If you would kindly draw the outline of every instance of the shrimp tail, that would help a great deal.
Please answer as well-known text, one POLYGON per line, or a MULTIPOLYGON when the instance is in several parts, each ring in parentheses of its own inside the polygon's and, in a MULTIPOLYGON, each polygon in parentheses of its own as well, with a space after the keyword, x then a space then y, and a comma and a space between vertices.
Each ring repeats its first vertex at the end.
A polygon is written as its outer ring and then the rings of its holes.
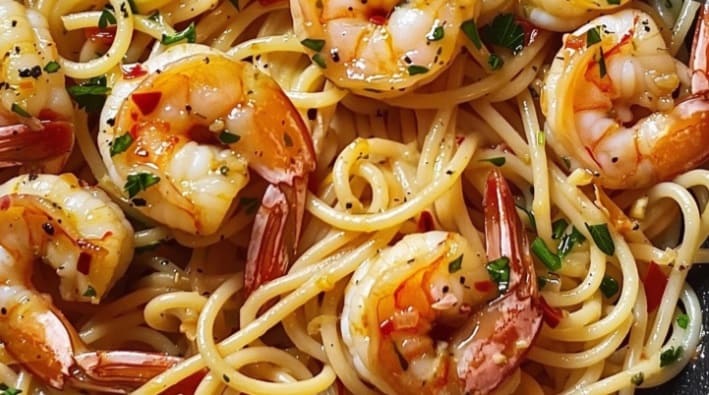
POLYGON ((689 64, 692 71, 691 86, 691 90, 693 94, 709 93, 709 4, 704 4, 701 9, 698 16, 689 64))
POLYGON ((0 168, 21 165, 27 165, 40 164, 50 159, 61 157, 67 157, 73 148, 74 140, 74 131, 72 123, 64 121, 41 121, 39 130, 33 130, 30 126, 23 124, 17 124, 0 127, 0 168))
POLYGON ((510 278, 506 293, 477 313, 477 317, 472 321, 479 325, 484 320, 495 327, 491 336, 483 337, 478 335, 481 331, 474 332, 464 343, 466 349, 459 360, 457 368, 459 378, 464 381, 465 391, 472 394, 487 393, 493 390, 518 367, 539 331, 542 320, 542 311, 536 283, 536 278, 525 231, 516 212, 511 192, 500 171, 496 169, 492 171, 487 180, 484 196, 485 214, 486 251, 488 259, 492 261, 504 257, 508 259, 510 278))
POLYGON ((287 271, 292 258, 295 254, 300 235, 307 193, 307 177, 294 177, 291 186, 287 183, 271 184, 266 190, 261 205, 254 221, 251 238, 247 254, 247 261, 245 271, 245 291, 247 295, 264 283, 284 275, 287 271))

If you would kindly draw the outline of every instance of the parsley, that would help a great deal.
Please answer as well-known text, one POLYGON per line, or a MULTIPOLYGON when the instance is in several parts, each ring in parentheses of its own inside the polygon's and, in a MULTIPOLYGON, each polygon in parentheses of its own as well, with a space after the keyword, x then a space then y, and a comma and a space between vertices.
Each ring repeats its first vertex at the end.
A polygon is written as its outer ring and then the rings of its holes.
POLYGON ((4 383, 0 383, 0 395, 17 395, 23 392, 22 391, 22 390, 10 387, 4 383))
POLYGON ((562 218, 557 220, 552 223, 552 238, 556 240, 561 238, 564 234, 564 233, 568 226, 568 222, 564 219, 562 218))
POLYGON ((163 34, 161 39, 161 43, 165 45, 169 45, 177 43, 186 39, 188 43, 196 43, 196 30, 194 21, 189 26, 182 31, 172 35, 163 34))
POLYGON ((601 42, 601 38, 600 34, 601 30, 600 26, 597 26, 593 28, 588 30, 586 34, 586 44, 587 48, 593 45, 601 42))
POLYGON ((107 82, 105 75, 99 77, 94 77, 81 84, 68 87, 67 90, 79 107, 84 109, 88 112, 96 112, 101 110, 105 101, 106 97, 112 90, 106 86, 107 82))
POLYGON ((493 70, 498 70, 503 66, 504 62, 502 58, 497 55, 493 53, 489 55, 488 60, 488 64, 491 68, 493 70))
POLYGON ((102 11, 100 17, 99 16, 98 27, 101 29, 105 29, 107 26, 116 24, 117 22, 115 16, 112 11, 108 8, 105 7, 102 11))
POLYGON ((463 255, 460 255, 460 256, 451 261, 448 265, 448 269, 449 273, 454 273, 460 270, 462 266, 462 263, 463 255))
POLYGON ((438 41, 444 38, 445 32, 443 26, 438 25, 440 26, 435 26, 431 32, 426 36, 427 40, 432 41, 438 41))
POLYGON ((602 280, 600 285, 600 289, 603 294, 606 298, 610 298, 616 294, 619 290, 619 286, 617 280, 611 276, 605 275, 602 280))
POLYGON ((464 21, 461 25, 461 29, 466 36, 473 44, 475 48, 480 49, 482 48, 482 44, 476 24, 474 20, 470 19, 471 20, 464 21))
POLYGON ((679 314, 676 319, 677 324, 680 328, 685 329, 686 329, 689 323, 689 316, 686 314, 679 314))
POLYGON ((313 55, 311 59, 315 63, 320 67, 324 69, 325 67, 326 69, 326 64, 325 60, 320 53, 317 53, 313 55))
POLYGON ((607 3, 610 5, 620 5, 620 0, 607 0, 607 3))
POLYGON ((89 285, 86 290, 83 294, 83 296, 88 297, 95 297, 97 294, 94 288, 90 285, 89 285))
POLYGON ((574 227, 573 227, 571 232, 568 234, 564 234, 561 239, 558 246, 558 255, 562 258, 568 254, 574 247, 577 244, 583 243, 586 239, 584 235, 574 227))
POLYGON ((492 44, 510 49, 516 54, 520 52, 524 46, 524 31, 522 27, 516 20, 513 13, 497 15, 493 21, 483 29, 483 35, 486 40, 492 44))
POLYGON ((604 53, 601 47, 600 51, 600 55, 598 60, 599 66, 599 72, 600 78, 603 78, 607 73, 606 65, 605 60, 604 53))
POLYGON ((504 293, 507 289, 509 284, 510 276, 509 258, 503 256, 497 259, 491 261, 485 266, 488 272, 493 281, 495 281, 498 285, 498 289, 500 293, 504 293))
POLYGON ((227 131, 222 131, 218 136, 219 141, 223 144, 230 144, 238 142, 240 140, 240 136, 237 134, 231 133, 227 131))
POLYGON ((11 110, 18 115, 25 118, 29 118, 33 116, 29 113, 22 107, 16 103, 11 104, 11 110))
POLYGON ((591 235, 595 243, 602 252, 609 256, 613 255, 615 251, 615 246, 610 234, 607 224, 589 225, 585 224, 587 229, 591 235))
POLYGON ((48 73, 53 73, 57 72, 60 68, 61 67, 58 62, 54 61, 50 61, 44 66, 43 70, 48 73))
POLYGON ((300 42, 303 46, 314 51, 319 52, 321 51, 325 44, 325 40, 319 39, 314 39, 306 38, 300 42))
POLYGON ((110 154, 112 157, 118 154, 125 152, 129 148, 133 141, 133 139, 130 133, 127 133, 115 138, 112 143, 110 147, 110 154))
POLYGON ((632 384, 637 386, 641 385, 644 381, 644 373, 642 372, 638 372, 631 377, 631 382, 632 384))
POLYGON ((555 254, 548 248, 543 239, 538 237, 531 243, 531 249, 535 256, 537 256, 542 263, 551 271, 556 271, 560 269, 562 264, 560 257, 555 254))
POLYGON ((156 184, 160 181, 160 177, 150 173, 142 172, 143 173, 132 174, 127 176, 126 182, 124 186, 124 190, 128 193, 130 199, 136 196, 140 192, 145 190, 151 186, 156 184))
POLYGON ((409 74, 409 75, 413 76, 414 75, 428 73, 429 69, 423 66, 417 65, 410 65, 407 70, 409 74))
POLYGON ((660 367, 664 367, 673 363, 677 361, 681 356, 683 352, 683 348, 680 346, 676 347, 671 347, 661 353, 660 358, 660 367))
POLYGON ((499 167, 503 166, 506 162, 506 158, 504 157, 491 157, 493 158, 480 159, 480 162, 488 162, 497 167, 499 167))

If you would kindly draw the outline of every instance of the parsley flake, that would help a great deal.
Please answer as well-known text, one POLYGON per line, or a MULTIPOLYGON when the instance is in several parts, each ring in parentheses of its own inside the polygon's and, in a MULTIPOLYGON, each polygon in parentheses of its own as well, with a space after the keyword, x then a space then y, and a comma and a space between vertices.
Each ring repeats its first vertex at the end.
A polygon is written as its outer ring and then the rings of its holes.
POLYGON ((602 280, 600 285, 600 289, 602 293, 606 298, 610 298, 614 296, 619 290, 619 286, 617 280, 611 276, 605 275, 602 280))
POLYGON ((432 41, 438 41, 444 38, 445 31, 443 27, 443 26, 438 25, 440 26, 435 26, 430 33, 426 36, 427 40, 432 41))
POLYGON ((303 46, 316 52, 320 52, 323 48, 325 44, 325 40, 319 39, 314 39, 306 38, 300 42, 303 46))
POLYGON ((497 259, 491 261, 485 266, 488 272, 493 281, 495 281, 498 285, 498 291, 503 294, 507 289, 509 284, 510 276, 509 258, 503 256, 497 259))
POLYGON ((504 62, 502 58, 497 55, 493 53, 491 53, 488 58, 488 64, 491 68, 493 70, 498 70, 503 66, 504 62))
POLYGON ((429 69, 423 66, 417 65, 409 65, 407 69, 408 72, 410 76, 427 73, 429 69))
POLYGON ((100 76, 98 77, 94 77, 81 84, 68 87, 67 90, 79 107, 84 109, 88 112, 96 112, 101 110, 105 102, 106 97, 111 91, 111 89, 107 87, 107 81, 105 76, 100 76))
POLYGON ((90 285, 89 285, 83 294, 83 296, 88 297, 93 297, 97 296, 96 290, 90 285))
POLYGON ((161 39, 161 43, 165 45, 169 45, 177 43, 186 39, 188 43, 196 43, 196 30, 194 21, 189 26, 182 31, 172 35, 163 34, 161 39))
POLYGON ((482 48, 482 44, 476 24, 474 20, 470 19, 471 20, 464 21, 461 25, 461 29, 466 36, 473 44, 475 48, 480 49, 482 48))
POLYGON ((460 255, 460 256, 451 261, 448 265, 448 269, 449 273, 454 273, 460 270, 462 266, 462 263, 463 255, 460 255))
POLYGON ((43 70, 48 73, 54 73, 58 71, 61 67, 59 63, 55 61, 50 61, 44 66, 43 70))
POLYGON ((145 190, 151 186, 155 185, 160 181, 160 177, 150 173, 142 172, 143 173, 132 174, 127 176, 126 180, 127 180, 124 186, 124 190, 129 194, 129 198, 133 198, 140 192, 145 190))
POLYGON ((28 118, 32 117, 33 116, 29 113, 21 106, 16 103, 11 104, 11 111, 15 113, 21 117, 28 118))
POLYGON ((112 143, 110 149, 110 155, 113 156, 125 152, 129 148, 133 141, 133 139, 130 133, 126 133, 122 135, 115 138, 112 143))
POLYGON ((609 256, 613 255, 615 251, 615 246, 610 234, 607 224, 589 225, 585 224, 587 229, 592 237, 595 243, 602 252, 609 256))
POLYGON ((480 159, 480 162, 488 162, 497 167, 499 167, 503 166, 506 162, 506 158, 504 157, 491 157, 493 158, 480 159))
POLYGON ((676 319, 676 322, 679 327, 683 329, 686 329, 689 323, 689 317, 688 315, 683 313, 684 314, 679 314, 676 319))
POLYGON ((661 353, 660 358, 660 367, 664 367, 669 365, 675 362, 682 356, 683 350, 684 349, 680 346, 675 347, 671 347, 661 353))
POLYGON ((512 50, 514 54, 520 53, 524 46, 524 30, 521 25, 517 22, 514 14, 509 13, 497 15, 492 22, 483 29, 483 36, 489 43, 512 50))
POLYGON ((98 25, 99 29, 104 29, 110 25, 113 25, 117 23, 117 21, 114 14, 113 13, 110 9, 105 7, 102 11, 99 18, 98 25))
POLYGON ((230 144, 238 142, 240 140, 240 136, 237 134, 231 133, 225 130, 221 132, 218 136, 219 141, 223 144, 230 144))

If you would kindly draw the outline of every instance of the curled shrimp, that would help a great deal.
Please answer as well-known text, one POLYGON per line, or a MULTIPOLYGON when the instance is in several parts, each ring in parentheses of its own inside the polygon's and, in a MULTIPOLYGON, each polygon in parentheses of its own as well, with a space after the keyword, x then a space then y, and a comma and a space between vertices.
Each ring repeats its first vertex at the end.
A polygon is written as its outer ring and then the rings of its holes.
POLYGON ((341 330, 359 373, 379 389, 390 394, 488 393, 496 388, 518 367, 540 328, 542 315, 532 260, 529 254, 526 236, 516 213, 510 190, 499 171, 493 171, 487 181, 485 195, 485 224, 487 251, 474 251, 467 240, 457 233, 438 231, 409 235, 364 264, 355 272, 346 291, 341 330), (485 264, 489 258, 499 276, 495 283, 485 264), (505 290, 495 300, 498 290, 505 290))
POLYGON ((237 194, 250 181, 249 167, 269 183, 253 226, 246 267, 246 285, 249 292, 260 284, 284 273, 299 238, 309 173, 315 169, 315 159, 311 137, 299 113, 274 81, 250 64, 229 59, 222 53, 202 45, 177 45, 142 65, 146 75, 135 78, 126 77, 116 83, 101 115, 102 131, 98 137, 99 148, 112 180, 123 189, 138 210, 167 226, 197 235, 213 234, 238 203, 237 194))
POLYGON ((603 12, 607 13, 626 4, 630 0, 618 0, 617 2, 584 0, 519 0, 518 5, 521 14, 534 25, 547 30, 561 32, 569 32, 583 25, 603 12))
POLYGON ((22 4, 12 0, 0 0, 0 20, 2 24, 0 31, 0 51, 3 55, 0 66, 0 167, 10 167, 20 165, 36 171, 59 172, 66 162, 74 144, 72 103, 65 88, 64 74, 59 65, 57 49, 49 33, 47 22, 38 11, 25 8, 22 4))
POLYGON ((397 0, 358 1, 308 0, 290 0, 296 34, 312 55, 313 62, 323 68, 324 73, 334 84, 362 95, 378 98, 391 97, 403 94, 416 86, 433 79, 450 64, 458 49, 457 41, 462 23, 476 15, 479 3, 475 0, 414 0, 402 2, 397 0))
POLYGON ((133 231, 120 210, 100 189, 82 186, 72 174, 58 175, 25 175, 14 178, 0 186, 0 340, 10 355, 26 369, 51 386, 61 390, 68 384, 75 387, 113 392, 125 392, 137 387, 150 378, 175 364, 179 359, 159 354, 122 351, 90 351, 60 311, 54 307, 49 297, 38 292, 31 283, 33 268, 36 260, 42 260, 55 270, 60 280, 60 295, 65 300, 98 302, 125 271, 133 255, 133 231))
POLYGON ((541 99, 542 109, 547 118, 547 131, 551 145, 561 155, 567 157, 578 166, 591 170, 597 177, 598 182, 608 188, 638 188, 669 178, 703 163, 709 155, 709 94, 706 71, 707 55, 707 14, 704 6, 698 25, 691 63, 693 75, 691 86, 692 94, 675 102, 673 95, 679 89, 681 80, 690 80, 683 66, 669 54, 658 27, 650 16, 638 10, 628 9, 597 18, 564 39, 564 44, 555 58, 547 75, 541 99), (635 115, 639 107, 652 113, 639 119, 635 115))

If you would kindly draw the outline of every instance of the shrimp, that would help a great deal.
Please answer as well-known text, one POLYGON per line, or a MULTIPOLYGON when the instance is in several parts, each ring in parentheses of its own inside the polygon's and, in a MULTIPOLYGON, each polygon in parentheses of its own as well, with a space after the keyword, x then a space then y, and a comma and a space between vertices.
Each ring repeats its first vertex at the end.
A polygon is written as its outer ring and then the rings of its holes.
POLYGON ((473 250, 469 242, 458 233, 438 231, 409 235, 365 263, 355 272, 346 290, 341 330, 359 373, 382 391, 389 394, 489 393, 517 368, 533 341, 541 325, 542 313, 533 266, 525 233, 516 212, 511 193, 500 172, 495 169, 487 180, 485 195, 485 224, 487 252, 473 250), (497 273, 497 283, 488 271, 497 273))
POLYGON ((518 7, 522 16, 536 26, 547 30, 561 32, 569 32, 583 25, 603 12, 607 13, 626 4, 630 0, 604 1, 576 0, 519 0, 518 7))
POLYGON ((0 63, 0 167, 13 167, 22 164, 27 170, 58 173, 68 158, 74 144, 73 111, 71 100, 65 88, 64 74, 58 62, 58 54, 44 18, 38 11, 25 8, 22 4, 12 0, 0 0, 0 53, 4 55, 0 63))
POLYGON ((690 80, 683 66, 669 54, 658 27, 650 16, 638 10, 629 9, 595 19, 564 39, 564 44, 556 56, 546 77, 541 98, 541 107, 547 118, 546 130, 550 144, 562 157, 569 158, 575 165, 593 171, 600 185, 613 189, 644 187, 669 178, 697 166, 709 157, 709 87, 707 83, 707 55, 708 19, 705 5, 699 20, 690 66, 694 75, 691 80, 691 95, 675 102, 673 98, 683 80, 690 80), (634 115, 640 107, 651 114, 639 119, 634 115))
POLYGON ((196 235, 212 235, 240 200, 235 198, 249 181, 249 167, 269 183, 254 223, 247 256, 246 283, 248 292, 266 281, 285 273, 299 238, 309 174, 316 166, 312 139, 299 113, 274 81, 250 64, 229 59, 222 53, 205 46, 185 44, 173 47, 142 65, 146 75, 136 78, 126 77, 116 83, 101 115, 102 131, 98 138, 99 148, 113 182, 121 186, 136 208, 148 216, 170 227, 196 235))
POLYGON ((377 98, 395 97, 433 79, 449 66, 458 51, 457 42, 462 22, 475 17, 480 6, 478 0, 414 0, 403 2, 396 0, 361 1, 307 0, 290 0, 295 32, 303 45, 311 52, 313 62, 323 68, 324 75, 335 84, 361 95, 377 98))
POLYGON ((75 387, 114 392, 125 392, 135 388, 150 378, 177 363, 179 359, 159 354, 117 351, 92 351, 85 345, 60 311, 54 307, 49 297, 38 292, 31 283, 34 261, 42 260, 54 268, 60 280, 60 295, 65 300, 98 302, 125 271, 133 255, 133 230, 118 207, 99 189, 81 186, 78 180, 71 174, 57 175, 24 175, 11 179, 0 187, 0 338, 6 350, 26 369, 53 387, 62 390, 67 383, 75 387))

